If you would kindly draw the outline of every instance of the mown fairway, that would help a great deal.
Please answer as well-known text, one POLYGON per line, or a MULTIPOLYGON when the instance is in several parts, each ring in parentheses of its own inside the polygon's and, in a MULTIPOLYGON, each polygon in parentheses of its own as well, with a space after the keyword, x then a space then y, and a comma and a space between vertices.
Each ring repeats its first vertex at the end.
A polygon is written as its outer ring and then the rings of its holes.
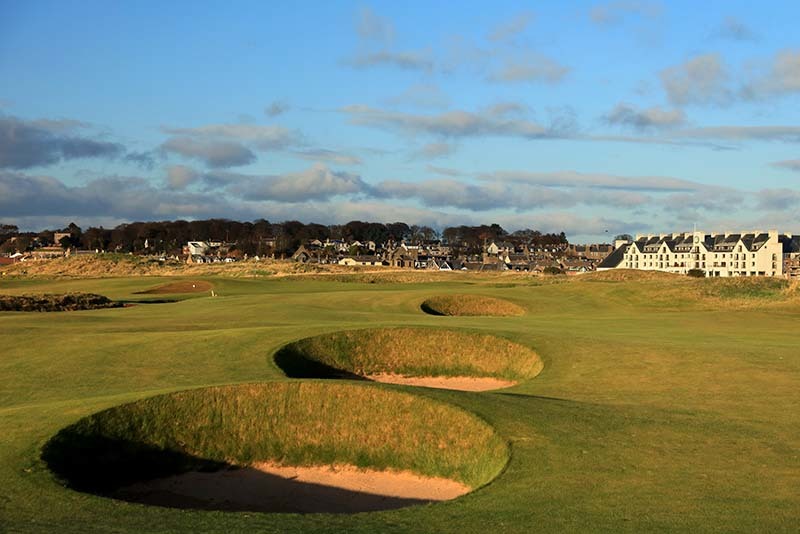
MULTIPOLYGON (((210 279, 220 297, 211 298, 205 293, 178 296, 180 302, 81 312, 0 314, 0 532, 254 532, 323 531, 556 532, 685 531, 797 532, 800 514, 800 302, 768 288, 726 287, 668 277, 649 277, 625 281, 587 279, 540 285, 533 279, 493 279, 460 281, 458 272, 435 283, 379 284, 289 280, 210 279), (394 511, 346 516, 203 512, 142 506, 76 492, 60 486, 39 458, 42 445, 61 428, 102 409, 165 392, 211 385, 286 379, 271 359, 274 351, 292 340, 345 329, 387 326, 439 326, 497 335, 536 349, 546 365, 540 376, 505 391, 474 393, 382 385, 369 386, 409 391, 454 404, 485 418, 511 445, 512 460, 493 483, 455 501, 394 511), (507 299, 528 310, 516 317, 440 317, 424 314, 419 306, 427 297, 451 294, 480 294, 507 299)), ((148 278, 94 280, 0 282, 0 294, 85 291, 128 300, 148 298, 134 293, 171 280, 148 278)))

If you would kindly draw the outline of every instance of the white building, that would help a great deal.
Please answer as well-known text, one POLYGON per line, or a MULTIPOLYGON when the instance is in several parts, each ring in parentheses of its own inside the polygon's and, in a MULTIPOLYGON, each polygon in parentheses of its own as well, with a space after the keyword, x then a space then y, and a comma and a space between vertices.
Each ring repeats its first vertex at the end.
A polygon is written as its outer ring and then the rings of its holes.
POLYGON ((789 276, 784 270, 786 260, 796 254, 800 248, 800 236, 781 234, 774 230, 767 232, 755 231, 747 233, 717 233, 691 232, 686 233, 639 236, 631 243, 622 246, 601 263, 598 269, 618 268, 665 271, 685 275, 692 269, 702 270, 710 277, 755 276, 789 276))

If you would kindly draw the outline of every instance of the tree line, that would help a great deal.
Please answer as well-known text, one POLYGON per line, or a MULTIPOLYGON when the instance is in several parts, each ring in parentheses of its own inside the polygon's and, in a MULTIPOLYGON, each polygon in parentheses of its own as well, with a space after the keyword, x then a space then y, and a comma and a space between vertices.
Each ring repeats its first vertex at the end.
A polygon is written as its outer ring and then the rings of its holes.
POLYGON ((124 253, 180 254, 185 244, 190 241, 216 241, 235 244, 235 249, 246 255, 290 255, 301 245, 315 239, 322 241, 329 240, 372 242, 383 244, 388 242, 418 244, 440 240, 462 253, 471 254, 480 253, 487 242, 494 241, 508 241, 535 246, 544 246, 568 243, 565 234, 545 233, 528 229, 509 233, 497 224, 487 225, 447 227, 441 233, 429 226, 411 225, 402 222, 384 223, 352 221, 342 225, 326 225, 296 221, 272 223, 264 219, 246 222, 223 219, 208 219, 191 221, 179 220, 171 221, 123 223, 114 228, 90 227, 84 230, 73 223, 62 229, 33 232, 20 232, 16 226, 9 224, 0 224, 0 253, 30 250, 36 246, 56 246, 124 253), (54 234, 67 234, 56 243, 54 234))

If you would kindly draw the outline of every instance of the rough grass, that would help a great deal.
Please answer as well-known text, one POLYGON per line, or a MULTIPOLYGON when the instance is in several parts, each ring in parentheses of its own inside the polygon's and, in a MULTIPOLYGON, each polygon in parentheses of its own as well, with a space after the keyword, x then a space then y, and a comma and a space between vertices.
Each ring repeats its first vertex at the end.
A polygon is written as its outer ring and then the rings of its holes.
POLYGON ((459 295, 449 295, 433 297, 425 300, 421 305, 421 309, 427 313, 434 315, 453 316, 519 316, 525 313, 524 308, 507 300, 479 295, 463 294, 459 295))
POLYGON ((116 303, 102 295, 87 293, 69 293, 63 294, 19 295, 0 295, 0 311, 43 312, 70 311, 98 309, 123 306, 121 303, 116 303))
POLYGON ((452 330, 402 327, 344 331, 308 338, 289 344, 276 353, 275 361, 290 376, 363 376, 382 373, 398 374, 406 376, 443 376, 490 377, 516 381, 532 378, 542 370, 543 363, 534 351, 517 343, 491 335, 452 330))
POLYGON ((665 305, 683 307, 697 305, 708 307, 725 306, 731 308, 752 308, 785 302, 798 296, 797 283, 782 278, 762 277, 696 278, 680 275, 655 271, 643 271, 620 269, 583 275, 576 279, 576 283, 607 283, 622 286, 635 283, 650 290, 645 294, 637 293, 633 296, 637 299, 643 298, 652 305, 661 306, 665 305))
POLYGON ((199 469, 214 469, 226 465, 246 466, 258 462, 270 461, 290 466, 348 464, 365 468, 410 470, 420 474, 454 479, 475 488, 487 483, 498 474, 509 458, 506 444, 489 425, 465 411, 437 401, 380 387, 341 383, 292 383, 280 382, 217 387, 169 394, 113 408, 83 419, 59 432, 44 448, 43 457, 53 471, 76 489, 101 493, 137 481, 199 469))

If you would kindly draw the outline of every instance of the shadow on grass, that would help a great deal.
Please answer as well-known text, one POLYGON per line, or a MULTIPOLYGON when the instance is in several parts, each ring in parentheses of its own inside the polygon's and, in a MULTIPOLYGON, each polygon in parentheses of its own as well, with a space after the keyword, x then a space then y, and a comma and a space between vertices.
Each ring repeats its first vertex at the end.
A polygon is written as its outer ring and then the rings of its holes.
POLYGON ((393 509, 432 502, 424 499, 389 496, 296 480, 248 467, 238 467, 225 462, 197 457, 184 451, 164 449, 130 440, 116 439, 93 433, 89 428, 74 425, 61 431, 44 446, 42 458, 52 472, 72 489, 135 503, 182 509, 287 513, 352 513, 393 509))
POLYGON ((145 300, 130 300, 118 301, 123 305, 127 307, 132 306, 143 304, 143 305, 150 304, 165 304, 181 302, 181 299, 149 299, 145 300))
POLYGON ((275 363, 284 373, 287 377, 294 378, 348 379, 352 380, 369 381, 369 379, 357 374, 330 366, 324 363, 308 358, 306 355, 289 345, 282 348, 274 354, 274 359, 275 363))
POLYGON ((445 314, 431 307, 427 302, 423 302, 420 307, 420 308, 424 313, 435 316, 445 316, 445 314))

